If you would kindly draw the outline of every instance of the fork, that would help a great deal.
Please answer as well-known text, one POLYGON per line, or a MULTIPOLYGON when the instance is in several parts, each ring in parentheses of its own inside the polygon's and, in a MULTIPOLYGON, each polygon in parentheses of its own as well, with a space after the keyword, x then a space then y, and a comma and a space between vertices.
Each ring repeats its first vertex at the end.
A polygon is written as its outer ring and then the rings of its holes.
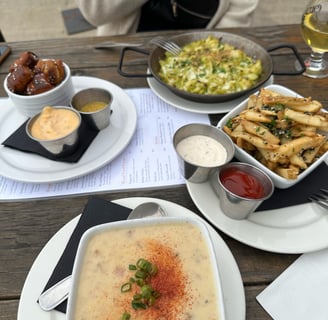
POLYGON ((164 37, 155 37, 150 40, 146 40, 146 41, 140 43, 126 42, 122 42, 108 41, 99 43, 94 46, 95 49, 107 49, 119 47, 137 47, 146 46, 149 44, 153 44, 158 46, 173 54, 173 55, 177 55, 180 53, 181 49, 178 45, 171 41, 163 38, 164 37))
POLYGON ((320 192, 309 197, 308 199, 313 202, 316 203, 322 207, 326 209, 328 209, 328 189, 321 189, 320 192))
POLYGON ((181 51, 181 47, 179 46, 175 43, 169 40, 162 37, 156 37, 152 39, 151 38, 150 43, 156 45, 173 54, 174 55, 178 55, 181 51))
POLYGON ((108 41, 99 43, 94 46, 95 49, 106 49, 120 47, 135 47, 146 46, 150 41, 148 40, 146 41, 141 43, 123 42, 108 41))

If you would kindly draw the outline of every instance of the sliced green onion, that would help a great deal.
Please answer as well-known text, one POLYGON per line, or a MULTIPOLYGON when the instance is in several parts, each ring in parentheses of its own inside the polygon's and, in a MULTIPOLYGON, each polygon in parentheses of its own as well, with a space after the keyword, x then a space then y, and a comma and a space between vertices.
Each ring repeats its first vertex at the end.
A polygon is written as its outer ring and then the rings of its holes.
POLYGON ((147 277, 147 273, 141 270, 137 270, 135 274, 135 277, 141 279, 146 279, 147 277))
POLYGON ((132 286, 130 282, 126 283, 121 286, 121 292, 127 292, 131 290, 132 286))
POLYGON ((140 289, 142 297, 147 299, 152 296, 153 288, 149 285, 145 285, 140 288, 140 289))
POLYGON ((148 300, 147 301, 147 305, 150 307, 154 305, 156 301, 156 298, 154 296, 150 296, 148 300))
POLYGON ((145 283, 144 279, 136 279, 135 281, 138 286, 140 287, 144 285, 145 283))
POLYGON ((131 316, 129 313, 125 312, 124 312, 121 318, 121 320, 128 320, 132 317, 131 316))
POLYGON ((141 258, 137 261, 136 265, 137 267, 142 268, 142 266, 143 266, 146 261, 147 263, 147 260, 142 258, 141 258))
POLYGON ((149 272, 150 275, 152 276, 156 275, 158 271, 158 267, 156 265, 152 264, 151 263, 151 268, 149 272))
POLYGON ((139 259, 137 263, 137 267, 139 267, 139 269, 144 271, 148 273, 151 269, 152 268, 152 264, 148 261, 144 259, 139 259))
POLYGON ((140 294, 136 294, 133 296, 133 300, 141 300, 142 299, 142 295, 140 294))
POLYGON ((133 309, 137 310, 138 309, 146 309, 147 307, 148 306, 144 303, 138 301, 134 301, 133 299, 132 304, 133 309))
MULTIPOLYGON (((127 292, 132 290, 132 285, 134 284, 140 287, 140 291, 134 294, 133 298, 131 302, 132 308, 136 310, 139 309, 146 309, 154 305, 156 301, 156 299, 160 296, 158 292, 153 289, 151 285, 147 282, 151 277, 157 274, 158 270, 157 266, 145 259, 141 258, 137 262, 136 264, 129 264, 129 270, 135 270, 134 277, 130 277, 129 281, 121 286, 121 292, 127 292)), ((122 320, 129 320, 131 316, 125 311, 122 316, 122 320)))

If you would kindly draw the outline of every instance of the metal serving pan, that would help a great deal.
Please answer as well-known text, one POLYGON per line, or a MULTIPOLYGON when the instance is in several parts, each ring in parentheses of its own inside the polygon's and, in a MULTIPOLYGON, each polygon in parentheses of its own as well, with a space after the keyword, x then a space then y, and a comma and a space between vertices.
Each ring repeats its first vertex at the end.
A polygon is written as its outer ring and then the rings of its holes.
POLYGON ((272 74, 277 74, 298 75, 303 73, 305 69, 304 63, 294 46, 283 44, 267 50, 250 39, 240 36, 236 34, 217 31, 199 31, 195 32, 190 32, 177 35, 168 38, 177 44, 182 47, 191 42, 206 38, 210 35, 221 39, 222 42, 229 44, 244 51, 249 56, 254 58, 254 60, 261 59, 263 71, 256 84, 249 89, 227 94, 217 94, 213 95, 205 94, 196 94, 181 90, 169 85, 162 80, 159 75, 160 67, 159 61, 165 58, 165 50, 159 47, 156 47, 149 52, 138 48, 131 47, 127 47, 122 50, 118 71, 123 77, 154 77, 157 81, 177 95, 188 100, 206 103, 212 103, 228 101, 244 95, 254 90, 264 84, 272 74), (287 47, 292 49, 297 59, 302 67, 301 69, 291 73, 278 73, 273 71, 273 63, 269 51, 271 51, 287 47), (144 75, 128 74, 122 70, 123 67, 124 55, 127 50, 137 51, 144 54, 149 54, 148 65, 149 73, 144 75))

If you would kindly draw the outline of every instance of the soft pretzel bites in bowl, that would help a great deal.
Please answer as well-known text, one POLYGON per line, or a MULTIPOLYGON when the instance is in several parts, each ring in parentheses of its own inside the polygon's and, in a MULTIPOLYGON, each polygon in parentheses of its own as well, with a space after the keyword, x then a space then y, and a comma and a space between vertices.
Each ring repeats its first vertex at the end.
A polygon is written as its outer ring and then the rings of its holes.
POLYGON ((4 81, 4 88, 14 106, 19 112, 28 117, 31 117, 38 113, 47 105, 68 105, 74 93, 73 83, 69 66, 60 60, 56 59, 40 59, 34 54, 30 52, 25 52, 9 67, 9 72, 4 81))
POLYGON ((280 85, 269 85, 249 97, 229 113, 217 125, 230 136, 235 144, 235 156, 241 161, 248 162, 261 168, 272 178, 276 187, 281 188, 287 188, 297 183, 314 170, 327 157, 328 145, 327 139, 328 133, 328 113, 324 111, 321 103, 309 97, 305 98, 293 91, 280 85))

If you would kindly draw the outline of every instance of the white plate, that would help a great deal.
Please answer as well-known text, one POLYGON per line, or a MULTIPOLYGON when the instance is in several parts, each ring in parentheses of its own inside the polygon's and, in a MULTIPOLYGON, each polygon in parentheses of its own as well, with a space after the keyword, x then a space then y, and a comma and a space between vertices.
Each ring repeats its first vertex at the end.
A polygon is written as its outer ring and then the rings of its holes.
MULTIPOLYGON (((187 111, 196 113, 209 114, 215 114, 226 113, 230 111, 246 98, 249 94, 243 96, 230 101, 223 102, 219 103, 203 103, 191 101, 183 98, 175 94, 159 82, 153 77, 148 77, 147 80, 149 86, 156 95, 161 99, 167 103, 179 109, 187 111)), ((261 86, 265 86, 273 83, 273 76, 272 76, 261 86)))
MULTIPOLYGON (((73 83, 75 91, 90 87, 100 87, 110 90, 113 95, 111 122, 108 127, 100 131, 79 161, 76 163, 70 163, 58 162, 50 160, 35 154, 26 153, 0 145, 0 175, 15 180, 34 183, 57 182, 79 177, 95 170, 103 166, 111 161, 123 151, 130 141, 133 136, 136 129, 137 121, 137 112, 134 104, 128 95, 118 86, 110 82, 101 79, 90 77, 73 77, 73 83)), ((9 99, 2 99, 0 102, 0 141, 2 142, 27 119, 17 111, 11 103, 9 99)))
MULTIPOLYGON (((21 297, 19 304, 17 320, 29 320, 33 319, 44 320, 65 320, 65 314, 57 311, 46 312, 42 310, 36 302, 39 296, 47 282, 71 235, 78 221, 78 216, 68 223, 53 236, 42 250, 34 262, 29 272, 22 290, 21 297)), ((245 320, 246 316, 245 295, 241 275, 233 256, 226 244, 214 229, 208 224, 209 229, 216 251, 217 258, 222 272, 220 276, 222 280, 223 296, 227 320, 245 320)), ((143 202, 154 201, 160 204, 167 212, 169 216, 181 217, 186 216, 198 217, 197 215, 185 208, 174 203, 163 200, 151 198, 126 198, 113 201, 114 202, 127 207, 132 208, 143 202)))
POLYGON ((242 220, 234 220, 224 215, 220 208, 219 200, 212 188, 209 182, 198 184, 191 183, 187 181, 187 188, 194 203, 207 219, 211 222, 219 229, 233 238, 243 243, 256 248, 271 252, 296 254, 320 250, 328 247, 328 216, 327 211, 314 204, 310 203, 278 209, 261 211, 251 214, 248 219, 242 220))

